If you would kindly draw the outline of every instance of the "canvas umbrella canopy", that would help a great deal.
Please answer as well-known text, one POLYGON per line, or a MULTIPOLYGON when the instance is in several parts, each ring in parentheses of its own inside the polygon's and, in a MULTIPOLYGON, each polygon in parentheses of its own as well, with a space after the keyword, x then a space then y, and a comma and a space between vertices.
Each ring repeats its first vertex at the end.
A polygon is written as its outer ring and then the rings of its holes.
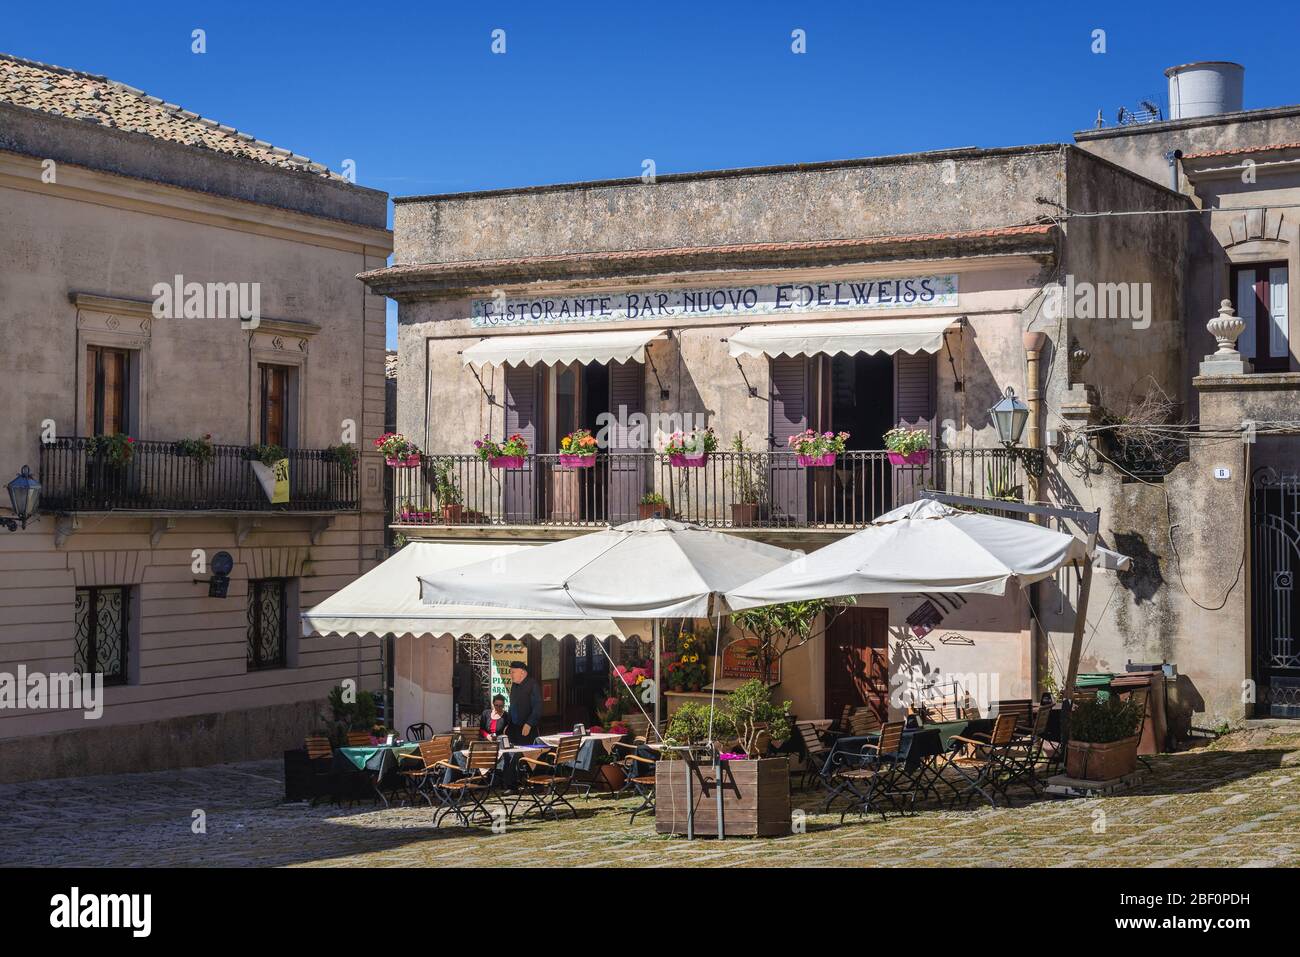
POLYGON ((1108 567, 1127 568, 1127 558, 1096 547, 1090 555, 1088 543, 1070 534, 1020 520, 959 510, 933 499, 922 499, 879 516, 869 527, 727 592, 726 599, 731 608, 738 609, 795 601, 863 595, 945 593, 1005 594, 1012 581, 1022 587, 1048 577, 1064 565, 1094 559, 1108 567))
POLYGON ((428 604, 450 603, 503 606, 585 618, 647 618, 706 617, 722 605, 715 600, 729 590, 788 564, 798 556, 793 551, 680 522, 651 518, 421 576, 421 599, 428 604))

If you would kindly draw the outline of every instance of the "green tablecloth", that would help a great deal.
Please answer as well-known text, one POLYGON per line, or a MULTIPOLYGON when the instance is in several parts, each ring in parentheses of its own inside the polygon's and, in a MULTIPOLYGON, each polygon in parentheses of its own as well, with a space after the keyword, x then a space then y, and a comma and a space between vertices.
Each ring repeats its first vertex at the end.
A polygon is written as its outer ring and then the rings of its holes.
POLYGON ((379 770, 382 765, 382 751, 394 751, 394 761, 397 754, 418 752, 418 744, 410 744, 398 745, 379 745, 348 747, 344 747, 336 749, 338 753, 342 755, 358 769, 366 769, 379 770))
POLYGON ((949 750, 952 738, 956 736, 968 736, 974 733, 987 733, 992 730, 994 719, 980 718, 928 723, 921 725, 922 730, 938 730, 943 750, 949 750))

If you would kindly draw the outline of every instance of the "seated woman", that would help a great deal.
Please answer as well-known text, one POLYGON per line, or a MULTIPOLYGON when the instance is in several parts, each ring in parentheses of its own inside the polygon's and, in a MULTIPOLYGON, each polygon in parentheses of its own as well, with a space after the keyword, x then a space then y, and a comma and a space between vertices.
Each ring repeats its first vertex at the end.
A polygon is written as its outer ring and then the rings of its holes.
POLYGON ((501 735, 509 736, 510 730, 505 698, 500 693, 493 697, 491 707, 483 711, 480 720, 480 730, 483 737, 489 740, 497 740, 501 735))

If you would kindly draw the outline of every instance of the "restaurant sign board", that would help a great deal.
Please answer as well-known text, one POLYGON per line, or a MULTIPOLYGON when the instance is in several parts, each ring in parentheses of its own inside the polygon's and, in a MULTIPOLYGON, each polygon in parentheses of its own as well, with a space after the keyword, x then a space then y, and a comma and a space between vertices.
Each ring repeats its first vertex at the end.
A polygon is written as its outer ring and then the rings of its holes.
POLYGON ((483 328, 561 325, 575 323, 709 319, 773 317, 895 309, 956 307, 958 302, 958 275, 945 274, 728 287, 702 287, 589 293, 582 295, 511 299, 502 294, 490 299, 472 299, 471 326, 483 328))
MULTIPOLYGON (((725 678, 747 680, 760 677, 760 667, 755 655, 759 644, 757 638, 741 638, 730 643, 723 649, 721 677, 725 678)), ((780 660, 771 662, 767 684, 778 684, 781 679, 780 660)))
POLYGON ((528 652, 524 641, 519 639, 493 639, 491 645, 491 696, 502 694, 508 703, 512 684, 510 672, 510 663, 515 660, 528 661, 528 652))

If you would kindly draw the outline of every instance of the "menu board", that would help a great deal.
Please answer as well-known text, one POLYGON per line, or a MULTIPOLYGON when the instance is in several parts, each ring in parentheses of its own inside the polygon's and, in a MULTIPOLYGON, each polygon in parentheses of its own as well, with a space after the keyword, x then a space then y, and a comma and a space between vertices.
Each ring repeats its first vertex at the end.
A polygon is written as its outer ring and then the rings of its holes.
POLYGON ((527 647, 522 639, 493 639, 491 646, 491 696, 502 694, 509 701, 511 685, 510 663, 517 660, 528 661, 527 647))
MULTIPOLYGON (((741 638, 727 644, 723 650, 722 657, 721 677, 744 680, 760 677, 759 663, 753 655, 759 643, 757 638, 741 638)), ((773 661, 767 684, 778 684, 781 679, 780 661, 773 661)))

